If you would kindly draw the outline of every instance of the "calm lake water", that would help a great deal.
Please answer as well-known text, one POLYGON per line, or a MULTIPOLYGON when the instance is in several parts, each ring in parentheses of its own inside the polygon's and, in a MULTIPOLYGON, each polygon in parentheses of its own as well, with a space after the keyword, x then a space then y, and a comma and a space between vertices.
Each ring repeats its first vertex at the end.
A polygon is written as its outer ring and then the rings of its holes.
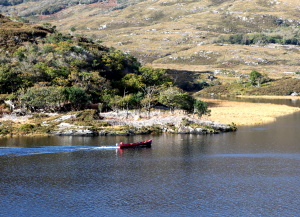
POLYGON ((93 216, 175 216, 300 216, 300 112, 279 119, 275 123, 253 127, 240 128, 237 132, 214 135, 168 135, 124 137, 60 137, 0 139, 0 157, 0 216, 82 216, 86 217, 93 216), (129 142, 142 140, 153 138, 153 146, 149 149, 137 149, 120 151, 111 146, 120 141, 129 142))

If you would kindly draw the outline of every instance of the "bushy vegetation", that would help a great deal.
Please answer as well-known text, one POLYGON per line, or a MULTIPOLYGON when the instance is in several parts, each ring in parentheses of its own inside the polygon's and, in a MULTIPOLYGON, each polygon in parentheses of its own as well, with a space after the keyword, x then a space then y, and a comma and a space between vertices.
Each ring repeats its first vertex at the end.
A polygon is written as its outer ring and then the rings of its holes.
POLYGON ((267 83, 267 85, 265 85, 259 88, 255 88, 248 91, 248 94, 251 95, 280 95, 278 96, 290 95, 294 92, 300 93, 300 83, 299 79, 288 78, 284 78, 273 82, 267 83))
POLYGON ((300 80, 293 78, 284 78, 276 80, 272 80, 261 74, 259 72, 253 71, 251 77, 247 80, 242 80, 229 84, 225 84, 213 86, 204 89, 198 92, 202 95, 213 94, 226 96, 241 95, 274 95, 283 96, 290 95, 295 92, 298 93, 300 92, 300 80), (260 80, 260 85, 257 84, 258 80, 260 80))
POLYGON ((245 34, 241 33, 228 35, 224 36, 220 36, 216 42, 223 43, 239 44, 243 45, 260 44, 264 44, 275 43, 285 45, 299 45, 300 43, 300 30, 299 28, 287 27, 278 27, 278 28, 268 31, 270 32, 256 33, 251 33, 245 34))
POLYGON ((176 109, 182 109, 191 113, 195 111, 199 113, 206 111, 194 109, 195 99, 174 85, 172 79, 168 77, 165 70, 161 69, 154 69, 147 67, 142 67, 140 63, 132 55, 110 48, 105 47, 94 42, 90 39, 68 35, 64 35, 55 31, 42 38, 36 39, 33 44, 30 40, 21 43, 9 52, 1 52, 0 57, 0 94, 10 94, 9 98, 19 107, 26 107, 32 111, 42 111, 79 110, 85 109, 88 104, 97 104, 99 110, 142 109, 148 110, 158 103, 164 104, 173 110, 176 109))

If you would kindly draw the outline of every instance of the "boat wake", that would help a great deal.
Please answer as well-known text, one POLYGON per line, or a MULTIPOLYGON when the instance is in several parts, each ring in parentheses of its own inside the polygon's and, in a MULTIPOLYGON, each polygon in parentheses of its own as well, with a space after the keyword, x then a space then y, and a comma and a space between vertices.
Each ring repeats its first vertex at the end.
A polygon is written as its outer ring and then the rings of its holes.
POLYGON ((113 146, 100 146, 96 147, 86 146, 45 146, 41 147, 30 148, 20 147, 0 147, 0 156, 20 156, 29 155, 44 154, 59 153, 66 152, 85 151, 101 150, 114 149, 114 150, 118 148, 119 147, 113 146))
POLYGON ((95 150, 100 149, 118 149, 118 147, 116 146, 98 146, 100 147, 96 147, 92 148, 95 150))

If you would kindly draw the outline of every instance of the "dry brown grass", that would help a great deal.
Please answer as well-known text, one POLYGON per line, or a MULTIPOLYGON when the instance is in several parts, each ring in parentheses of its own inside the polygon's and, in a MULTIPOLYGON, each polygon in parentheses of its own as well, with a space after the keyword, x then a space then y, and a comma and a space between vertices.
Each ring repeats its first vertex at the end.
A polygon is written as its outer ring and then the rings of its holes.
POLYGON ((204 118, 209 120, 214 121, 221 123, 228 124, 234 123, 238 126, 245 125, 255 125, 267 123, 276 121, 277 117, 290 114, 300 110, 300 108, 292 107, 284 105, 280 105, 264 103, 259 103, 237 102, 214 99, 201 99, 209 104, 209 107, 211 111, 211 116, 205 116, 204 118))
MULTIPOLYGON (((69 33, 72 27, 77 28, 73 34, 85 35, 102 40, 104 45, 111 46, 134 55, 143 63, 149 63, 154 67, 193 71, 211 71, 220 69, 233 70, 240 73, 249 73, 253 70, 268 74, 270 78, 279 78, 285 76, 284 72, 300 72, 300 51, 299 46, 249 46, 235 45, 221 46, 212 44, 219 35, 253 32, 263 32, 279 27, 274 24, 276 18, 286 19, 293 26, 293 20, 299 22, 299 0, 271 1, 254 0, 250 1, 241 0, 231 1, 226 0, 220 1, 168 0, 166 1, 145 1, 122 10, 116 10, 104 15, 100 8, 93 8, 87 5, 81 5, 73 6, 62 11, 59 18, 55 17, 39 21, 40 23, 49 22, 57 26, 58 30, 69 33), (199 52, 213 52, 203 56, 199 55, 199 52), (106 29, 100 29, 101 25, 106 25, 106 29)), ((22 10, 21 4, 16 10, 22 10)), ((36 21, 36 17, 31 19, 36 21)))
POLYGON ((143 63, 151 63, 155 67, 194 71, 203 71, 221 69, 235 70, 241 73, 248 73, 254 70, 270 74, 269 77, 280 77, 284 76, 283 72, 296 72, 300 70, 300 49, 296 46, 291 47, 287 46, 266 47, 233 45, 221 46, 211 44, 217 37, 223 34, 230 34, 262 31, 275 28, 274 21, 277 17, 290 20, 298 20, 299 1, 288 0, 284 1, 263 1, 259 0, 247 1, 242 0, 234 1, 193 1, 170 0, 166 1, 145 1, 122 10, 113 11, 107 14, 100 13, 99 8, 94 8, 84 5, 78 5, 62 11, 59 19, 42 20, 41 22, 51 22, 60 30, 69 32, 71 27, 76 27, 74 34, 81 34, 101 39, 104 45, 113 47, 133 54, 143 63), (206 58, 197 54, 202 51, 215 53, 206 54, 206 58), (100 25, 107 25, 107 29, 99 29, 100 25), (267 60, 267 62, 261 62, 259 58, 267 60))

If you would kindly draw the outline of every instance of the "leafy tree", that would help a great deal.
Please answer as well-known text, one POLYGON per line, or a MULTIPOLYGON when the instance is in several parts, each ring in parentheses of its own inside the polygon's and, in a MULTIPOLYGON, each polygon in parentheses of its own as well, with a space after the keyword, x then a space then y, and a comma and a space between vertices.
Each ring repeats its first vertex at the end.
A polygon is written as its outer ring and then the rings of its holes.
POLYGON ((188 93, 186 92, 182 92, 179 97, 180 98, 180 102, 181 104, 179 108, 184 110, 185 111, 189 113, 193 113, 194 107, 194 103, 195 99, 188 93))
POLYGON ((117 95, 115 95, 111 97, 108 104, 110 108, 114 111, 118 111, 119 110, 124 106, 124 102, 121 96, 117 95))
POLYGON ((139 92, 132 94, 132 98, 131 105, 133 109, 137 109, 140 108, 141 104, 141 100, 144 98, 144 94, 142 92, 139 92))
POLYGON ((251 85, 256 86, 254 85, 260 86, 263 76, 262 74, 254 70, 255 71, 253 71, 249 74, 249 78, 251 85))
POLYGON ((194 111, 193 113, 198 115, 200 117, 205 114, 209 114, 210 112, 210 110, 208 110, 208 106, 207 103, 196 99, 194 101, 194 111))
POLYGON ((72 109, 77 110, 83 109, 89 102, 89 99, 84 90, 78 87, 74 86, 70 87, 65 87, 63 92, 66 99, 71 105, 72 109))
POLYGON ((0 64, 0 93, 11 93, 17 90, 20 84, 21 84, 21 80, 19 76, 19 73, 15 71, 14 70, 10 65, 6 64, 0 64))
POLYGON ((140 65, 134 57, 130 55, 124 53, 118 50, 114 50, 105 54, 102 56, 102 60, 104 64, 108 69, 108 70, 105 75, 109 79, 120 80, 125 74, 130 73, 136 73, 138 72, 138 68, 140 65))
POLYGON ((159 95, 159 102, 167 106, 171 109, 172 113, 175 109, 182 109, 188 112, 191 112, 193 107, 193 98, 187 93, 177 87, 170 87, 161 91, 159 95))
POLYGON ((54 111, 58 108, 59 108, 61 104, 65 101, 65 97, 63 93, 63 89, 62 88, 52 87, 42 87, 36 86, 28 89, 25 94, 21 96, 21 100, 24 105, 34 111, 37 110, 42 109, 48 111, 54 111))
POLYGON ((73 72, 70 74, 68 79, 70 84, 78 86, 84 90, 86 94, 90 96, 90 100, 94 102, 98 102, 101 97, 105 92, 107 90, 111 88, 110 82, 99 74, 99 72, 95 71, 92 71, 88 72, 73 72))
POLYGON ((134 95, 133 94, 129 94, 124 96, 123 95, 122 102, 123 100, 123 105, 126 110, 127 116, 126 114, 126 118, 128 118, 128 114, 130 113, 128 113, 130 108, 134 108, 133 107, 135 103, 135 99, 136 99, 134 95))
POLYGON ((139 70, 141 74, 142 78, 142 82, 148 86, 155 86, 153 85, 159 86, 163 85, 167 87, 168 86, 172 86, 172 79, 166 74, 166 70, 162 69, 155 69, 148 67, 140 67, 139 70))
POLYGON ((122 93, 123 92, 127 91, 131 93, 135 93, 139 91, 144 85, 144 83, 142 81, 142 77, 139 75, 132 73, 128 74, 127 74, 122 78, 120 84, 122 89, 123 89, 122 93))

